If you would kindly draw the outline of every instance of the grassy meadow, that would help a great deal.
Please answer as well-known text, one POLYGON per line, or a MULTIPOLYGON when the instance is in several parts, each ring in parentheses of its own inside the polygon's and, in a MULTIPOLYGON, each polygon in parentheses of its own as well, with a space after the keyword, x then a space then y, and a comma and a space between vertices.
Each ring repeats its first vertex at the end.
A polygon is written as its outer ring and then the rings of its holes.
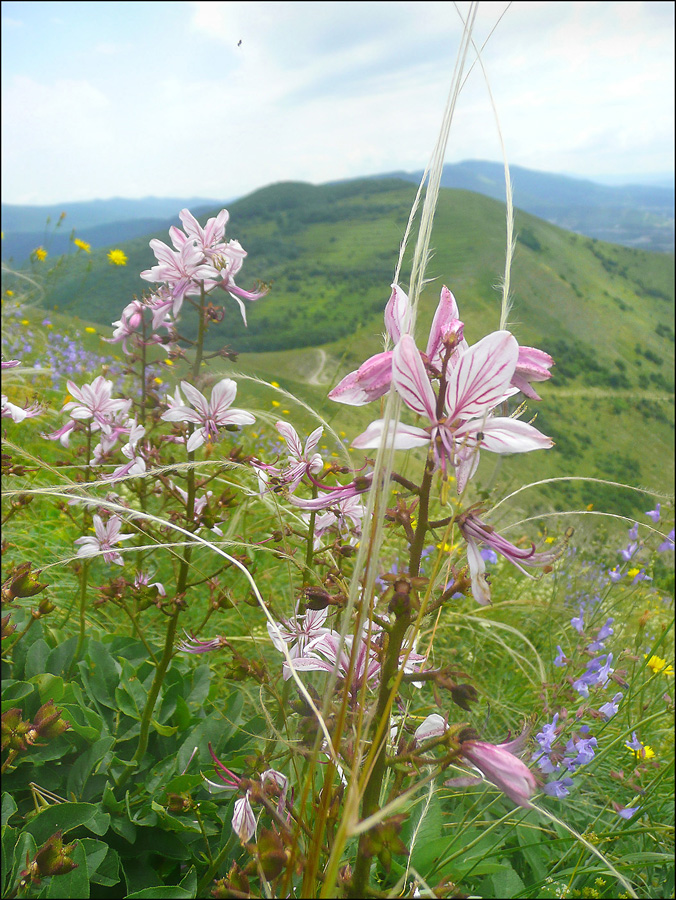
MULTIPOLYGON (((434 469, 425 447, 394 451, 391 470, 381 468, 381 450, 350 446, 372 421, 391 409, 386 395, 363 407, 335 403, 326 396, 342 377, 382 350, 383 314, 414 189, 394 179, 324 186, 277 184, 232 204, 227 230, 248 252, 241 286, 265 281, 269 294, 246 306, 248 327, 225 293, 208 295, 220 308, 209 321, 205 295, 185 301, 175 324, 184 341, 148 341, 149 306, 130 329, 128 354, 109 338, 124 308, 148 286, 137 274, 155 263, 146 238, 120 244, 127 264, 112 265, 104 250, 31 265, 30 272, 3 271, 3 361, 20 361, 3 373, 3 532, 3 896, 55 897, 673 897, 673 802, 673 257, 623 248, 571 234, 517 210, 510 327, 519 343, 551 353, 556 364, 521 417, 556 442, 544 453, 483 454, 476 474, 464 492, 434 469), (480 513, 490 525, 481 550, 493 602, 479 605, 465 524, 480 513), (204 420, 166 416, 193 396, 180 383, 189 382, 211 400, 212 433, 188 450, 204 420), (304 634, 313 616, 343 649, 334 659, 304 634), (292 449, 278 421, 295 427, 301 442, 321 425, 316 445, 292 449), (236 398, 218 408, 214 396, 225 378, 237 382, 236 398), (553 558, 527 573, 512 563, 529 558, 530 548, 553 558), (102 375, 96 402, 71 393, 102 375), (344 496, 361 508, 341 518, 336 511, 344 496), (301 457, 300 488, 284 468, 301 457), (497 531, 513 549, 494 552, 497 531), (237 409, 256 421, 227 419, 237 409)), ((443 283, 454 292, 470 346, 498 327, 505 248, 504 204, 465 191, 441 190, 415 336, 424 348, 443 283)))

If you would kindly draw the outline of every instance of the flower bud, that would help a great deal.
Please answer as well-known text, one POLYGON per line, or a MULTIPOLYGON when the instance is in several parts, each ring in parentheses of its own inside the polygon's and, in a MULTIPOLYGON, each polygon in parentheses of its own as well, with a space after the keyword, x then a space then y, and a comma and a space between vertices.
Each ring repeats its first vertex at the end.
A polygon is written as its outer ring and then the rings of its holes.
POLYGON ((40 876, 54 876, 66 874, 78 866, 69 856, 77 846, 77 841, 64 845, 62 839, 62 831, 58 831, 50 837, 46 843, 37 851, 34 860, 40 876))
POLYGON ((51 699, 40 707, 34 718, 32 727, 37 733, 41 737, 48 740, 55 738, 62 734, 71 727, 69 722, 61 718, 61 711, 55 708, 53 699, 51 699))
POLYGON ((1 730, 1 750, 9 749, 16 751, 25 751, 28 747, 29 741, 27 736, 31 729, 31 723, 22 720, 22 710, 18 708, 13 708, 3 713, 1 717, 0 732, 1 730))
POLYGON ((46 583, 40 583, 37 577, 40 573, 40 570, 32 572, 32 563, 26 562, 19 565, 12 574, 5 582, 2 587, 2 598, 3 602, 11 602, 15 599, 21 597, 23 598, 33 596, 44 590, 49 585, 46 583))
POLYGON ((515 803, 526 808, 531 808, 530 799, 537 787, 535 776, 522 761, 507 749, 505 745, 496 745, 485 742, 470 740, 463 743, 460 750, 464 757, 484 774, 484 776, 504 793, 515 803))

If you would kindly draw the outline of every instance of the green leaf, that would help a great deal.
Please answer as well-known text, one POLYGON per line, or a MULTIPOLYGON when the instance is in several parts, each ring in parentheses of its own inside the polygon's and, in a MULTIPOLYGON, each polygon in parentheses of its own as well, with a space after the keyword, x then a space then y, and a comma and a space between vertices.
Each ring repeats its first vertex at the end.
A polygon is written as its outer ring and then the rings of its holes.
POLYGON ((54 675, 67 675, 73 660, 74 655, 77 648, 78 638, 74 636, 57 645, 50 653, 45 664, 45 671, 49 672, 54 675))
POLYGON ((162 725, 153 719, 151 719, 151 726, 161 735, 166 737, 173 736, 178 730, 178 726, 172 726, 162 725))
POLYGON ((98 804, 69 802, 67 803, 55 804, 42 811, 29 822, 23 829, 23 833, 30 833, 41 846, 51 835, 60 830, 65 834, 69 831, 83 825, 95 834, 102 835, 106 833, 110 824, 110 817, 108 813, 103 812, 98 804))
MULTIPOLYGON (((33 836, 24 829, 19 835, 14 847, 11 883, 13 886, 19 880, 20 874, 25 868, 26 859, 27 853, 29 859, 33 859, 38 849, 38 844, 33 836)), ((45 842, 41 840, 40 844, 45 842)))
POLYGON ((101 737, 101 733, 104 726, 103 720, 92 710, 72 705, 65 705, 61 707, 64 716, 70 724, 73 731, 82 737, 89 743, 94 743, 101 737))
POLYGON ((180 793, 191 790, 198 786, 202 786, 203 780, 201 774, 196 774, 192 775, 186 774, 182 774, 171 779, 164 788, 163 794, 174 793, 180 793))
POLYGON ((200 834, 201 832, 198 825, 188 817, 175 816, 170 813, 162 806, 153 800, 150 805, 153 811, 157 816, 164 830, 171 831, 181 834, 200 834))
POLYGON ((494 896, 507 899, 522 896, 525 886, 521 878, 510 865, 503 864, 502 871, 496 873, 490 876, 489 880, 492 884, 494 889, 494 896))
POLYGON ((51 698, 56 704, 62 700, 65 691, 64 682, 62 678, 49 673, 37 674, 30 679, 39 691, 41 703, 48 702, 51 698))
POLYGON ((66 788, 66 795, 74 794, 77 798, 83 795, 84 788, 92 773, 115 743, 114 738, 110 735, 104 735, 84 752, 80 754, 70 767, 66 788))
POLYGON ((132 893, 126 894, 126 900, 156 900, 183 900, 192 900, 195 896, 195 892, 187 890, 179 886, 158 886, 151 887, 132 893))
POLYGON ((46 672, 46 664, 50 651, 50 647, 43 638, 38 638, 30 647, 27 652, 24 670, 24 677, 28 679, 46 672))
POLYGON ((177 699, 176 709, 173 716, 173 719, 176 723, 179 731, 185 731, 193 722, 193 718, 186 702, 180 695, 177 699))
POLYGON ((146 690, 140 681, 136 670, 127 660, 121 659, 122 671, 119 684, 115 691, 115 698, 121 711, 136 721, 141 719, 147 696, 146 690))
POLYGON ((5 791, 2 795, 1 818, 1 827, 5 827, 10 817, 16 812, 18 808, 12 796, 5 791))
POLYGON ((2 711, 15 707, 18 702, 33 694, 35 689, 33 684, 21 681, 11 681, 7 680, 3 686, 2 699, 2 711))
POLYGON ((192 681, 192 687, 187 699, 189 705, 194 704, 201 708, 208 695, 211 677, 211 668, 209 664, 202 664, 194 670, 192 681))
POLYGON ((442 821, 441 806, 436 792, 426 807, 426 796, 421 804, 420 812, 411 816, 411 826, 409 840, 405 842, 410 846, 410 841, 415 833, 415 839, 409 863, 424 876, 438 857, 440 852, 440 843, 442 835, 442 821))

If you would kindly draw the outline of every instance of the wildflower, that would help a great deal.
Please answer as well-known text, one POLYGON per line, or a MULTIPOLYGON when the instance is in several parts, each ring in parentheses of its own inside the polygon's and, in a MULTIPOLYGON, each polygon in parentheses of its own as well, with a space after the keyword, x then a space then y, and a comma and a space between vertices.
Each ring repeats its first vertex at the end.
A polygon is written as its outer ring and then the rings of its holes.
MULTIPOLYGON (((297 608, 293 619, 283 620, 274 626, 268 622, 267 627, 272 642, 276 649, 283 653, 283 646, 288 644, 288 652, 292 659, 302 656, 308 644, 325 634, 335 634, 332 630, 323 626, 329 610, 325 608, 320 610, 309 609, 305 614, 299 615, 297 608)), ((285 680, 291 676, 290 671, 285 671, 284 676, 285 680)))
MULTIPOLYGON (((340 678, 350 679, 350 693, 355 699, 363 682, 373 689, 381 668, 378 651, 372 644, 380 629, 375 626, 370 629, 368 634, 362 631, 361 635, 347 635, 342 642, 339 633, 331 631, 321 636, 306 646, 304 656, 294 658, 291 664, 284 663, 284 679, 290 677, 289 664, 297 671, 325 671, 331 673, 336 672, 340 678), (353 668, 350 667, 351 650, 355 640, 359 643, 353 668)), ((404 668, 405 672, 414 672, 419 670, 419 665, 426 657, 410 652, 404 668)))
POLYGON ((122 250, 118 249, 111 249, 107 255, 108 261, 113 265, 120 266, 124 266, 127 264, 128 258, 122 250))
POLYGON ((212 389, 211 400, 207 401, 204 395, 189 383, 182 380, 181 387, 193 409, 185 405, 172 403, 169 409, 160 417, 166 421, 177 421, 188 422, 201 426, 193 432, 186 444, 188 452, 192 452, 206 442, 212 442, 218 439, 220 427, 231 425, 246 425, 255 423, 255 417, 249 412, 238 409, 229 409, 236 396, 237 386, 233 380, 226 378, 217 383, 212 389))
POLYGON ((80 250, 82 250, 87 253, 91 253, 91 245, 88 243, 78 238, 74 238, 73 241, 74 245, 80 250))
POLYGON ((658 552, 673 552, 675 547, 675 531, 673 528, 666 539, 657 548, 658 552))
POLYGON ((496 745, 485 742, 471 740, 462 742, 461 755, 482 772, 484 776, 515 803, 526 808, 531 808, 530 800, 537 787, 536 778, 527 766, 514 754, 523 744, 522 738, 496 745))
POLYGON ((647 654, 644 654, 644 658, 648 659, 647 667, 655 674, 661 673, 667 676, 673 676, 674 672, 673 666, 667 664, 666 660, 652 654, 649 659, 647 654))
POLYGON ((416 730, 414 736, 416 743, 420 744, 430 739, 442 736, 446 731, 448 727, 447 720, 438 714, 434 713, 427 716, 426 718, 416 730))
POLYGON ((535 390, 531 387, 530 382, 543 382, 551 377, 549 370, 554 363, 552 357, 538 349, 519 345, 519 354, 511 384, 519 389, 525 396, 537 401, 541 399, 535 390))
POLYGON ((109 434, 111 430, 110 417, 119 412, 126 413, 131 405, 131 400, 122 399, 112 400, 111 395, 114 383, 98 375, 90 384, 84 384, 81 389, 71 381, 67 382, 68 391, 74 399, 64 405, 63 410, 68 411, 71 419, 81 420, 93 418, 105 434, 109 434))
POLYGON ((177 645, 177 650, 193 654, 201 654, 213 651, 221 648, 227 645, 226 639, 219 635, 212 639, 204 641, 198 641, 195 637, 190 635, 186 631, 186 636, 187 640, 180 641, 177 645))
POLYGON ((565 655, 560 645, 557 645, 558 654, 553 661, 553 665, 557 667, 563 667, 567 665, 570 661, 565 655))
POLYGON ((176 318, 186 296, 194 296, 200 293, 202 283, 213 282, 219 276, 214 267, 206 261, 203 252, 191 242, 184 242, 178 251, 173 250, 160 240, 152 238, 150 245, 158 261, 157 265, 140 273, 140 277, 145 280, 158 283, 164 283, 173 302, 172 314, 176 318))
POLYGON ((655 754, 651 747, 642 743, 637 737, 636 732, 632 732, 632 737, 631 741, 625 742, 625 747, 631 751, 636 759, 648 759, 653 758, 655 754))
POLYGON ((566 777, 559 780, 555 780, 545 785, 543 788, 544 793, 556 799, 562 799, 569 795, 573 782, 572 778, 566 777))
POLYGON ((42 407, 36 402, 25 408, 16 405, 10 402, 6 396, 2 394, 0 400, 0 417, 6 417, 11 418, 15 423, 19 423, 28 418, 32 418, 42 413, 42 407))
MULTIPOLYGON (((437 413, 437 401, 420 354, 411 336, 404 333, 393 352, 393 382, 404 403, 416 414, 428 419, 430 425, 425 429, 399 423, 389 429, 394 449, 409 449, 430 444, 436 465, 447 478, 449 465, 456 469, 457 487, 460 494, 478 466, 480 447, 499 454, 529 451, 553 446, 553 441, 532 426, 517 419, 491 416, 492 410, 515 392, 510 383, 518 356, 518 345, 515 338, 506 331, 490 334, 464 352, 449 375, 444 398, 445 411, 440 419, 437 413)), ((379 447, 384 437, 384 420, 377 420, 352 442, 355 448, 379 447)))
POLYGON ((641 808, 640 806, 634 807, 623 807, 619 804, 614 801, 612 803, 615 812, 622 818, 627 820, 631 818, 641 808))
POLYGON ((648 511, 645 514, 652 519, 652 520, 656 525, 660 521, 661 511, 661 505, 658 501, 654 510, 648 511))
POLYGON ((617 583, 623 577, 623 573, 620 571, 618 565, 613 569, 608 571, 609 578, 612 583, 617 583))
POLYGON ((112 549, 115 544, 133 537, 133 534, 119 534, 122 522, 119 516, 114 515, 104 524, 100 516, 94 514, 93 521, 95 535, 78 538, 74 543, 80 547, 77 553, 77 557, 92 557, 103 551, 103 557, 105 562, 123 565, 122 556, 116 551, 112 549))
POLYGON ((587 649, 592 652, 597 652, 603 648, 603 645, 606 639, 611 636, 614 632, 613 628, 611 627, 614 620, 611 616, 600 629, 594 641, 589 644, 587 649))
POLYGON ((623 696, 621 692, 617 692, 611 700, 604 704, 599 708, 599 712, 607 719, 609 719, 617 713, 620 701, 621 701, 623 696))
POLYGON ((311 473, 316 474, 323 470, 323 461, 321 455, 314 452, 323 433, 323 427, 316 428, 309 436, 303 446, 295 429, 290 424, 280 420, 274 425, 285 441, 289 453, 288 458, 289 464, 286 469, 276 472, 275 482, 285 484, 291 492, 295 491, 303 476, 311 473))
POLYGON ((2 360, 1 365, 1 369, 13 368, 19 366, 21 363, 21 361, 17 359, 15 360, 2 360))
POLYGON ((488 605, 490 601, 490 587, 485 574, 486 564, 478 545, 479 541, 487 544, 490 548, 504 557, 529 577, 534 577, 523 568, 524 565, 531 567, 541 567, 545 571, 551 571, 551 565, 561 554, 563 547, 542 552, 536 552, 534 543, 527 549, 517 547, 480 520, 474 511, 470 510, 458 517, 457 524, 467 543, 467 555, 472 585, 472 593, 476 601, 482 605, 488 605))
POLYGON ((34 252, 35 256, 37 260, 42 262, 46 259, 48 255, 48 251, 44 247, 40 246, 34 252))
POLYGON ((584 630, 584 619, 583 621, 584 608, 580 606, 579 617, 574 617, 569 621, 573 627, 578 633, 582 634, 584 630))

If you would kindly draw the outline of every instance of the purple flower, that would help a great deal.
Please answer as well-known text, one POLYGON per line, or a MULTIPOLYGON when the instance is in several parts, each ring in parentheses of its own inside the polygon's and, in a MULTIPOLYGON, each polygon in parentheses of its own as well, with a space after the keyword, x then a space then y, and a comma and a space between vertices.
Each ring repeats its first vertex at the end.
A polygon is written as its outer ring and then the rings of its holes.
POLYGON ((571 624, 576 631, 581 634, 584 632, 584 622, 583 618, 584 612, 584 608, 580 607, 579 617, 573 617, 570 621, 571 624))
POLYGON ((188 382, 182 381, 181 387, 187 398, 195 409, 174 403, 170 407, 161 417, 163 420, 188 422, 202 426, 193 432, 186 444, 187 452, 192 452, 206 442, 212 442, 218 439, 220 427, 231 425, 246 425, 255 423, 255 418, 251 413, 238 409, 229 409, 236 396, 237 386, 233 380, 226 378, 217 383, 213 388, 210 401, 206 400, 205 396, 188 382))
POLYGON ((623 575, 618 566, 613 569, 608 571, 609 578, 612 583, 616 583, 622 579, 623 575))
POLYGON ((661 512, 660 514, 661 505, 658 501, 654 510, 648 511, 646 513, 647 516, 651 518, 656 525, 660 520, 661 512))
POLYGON ((549 753, 552 748, 552 743, 556 737, 556 728, 559 716, 559 713, 556 713, 553 718, 551 723, 545 724, 540 732, 536 736, 536 740, 544 752, 549 753))
POLYGON ((557 645, 558 654, 554 660, 553 665, 557 667, 563 667, 567 665, 570 660, 566 657, 560 645, 557 645))
POLYGON ((313 452, 316 448, 323 433, 323 427, 316 428, 307 439, 304 448, 296 431, 291 424, 282 420, 277 422, 275 426, 284 439, 289 453, 288 458, 289 465, 282 470, 274 466, 264 464, 255 459, 251 461, 257 472, 263 491, 267 486, 271 477, 275 486, 282 484, 287 486, 290 492, 294 492, 305 474, 317 474, 323 469, 323 461, 321 455, 313 452))
POLYGON ((543 789, 544 793, 557 799, 562 799, 569 795, 573 782, 571 778, 566 777, 562 779, 553 781, 545 785, 543 789))
POLYGON ((667 538, 657 548, 658 552, 673 552, 675 547, 675 531, 676 530, 672 529, 667 538))
POLYGON ((619 692, 614 695, 611 701, 609 701, 600 707, 599 712, 607 719, 609 719, 617 713, 620 701, 622 700, 623 694, 619 692))
POLYGON ((618 815, 624 819, 629 820, 638 810, 639 812, 640 807, 621 807, 613 802, 613 805, 618 815))
POLYGON ((636 541, 638 538, 638 522, 635 522, 631 529, 629 530, 628 535, 631 541, 636 541))

